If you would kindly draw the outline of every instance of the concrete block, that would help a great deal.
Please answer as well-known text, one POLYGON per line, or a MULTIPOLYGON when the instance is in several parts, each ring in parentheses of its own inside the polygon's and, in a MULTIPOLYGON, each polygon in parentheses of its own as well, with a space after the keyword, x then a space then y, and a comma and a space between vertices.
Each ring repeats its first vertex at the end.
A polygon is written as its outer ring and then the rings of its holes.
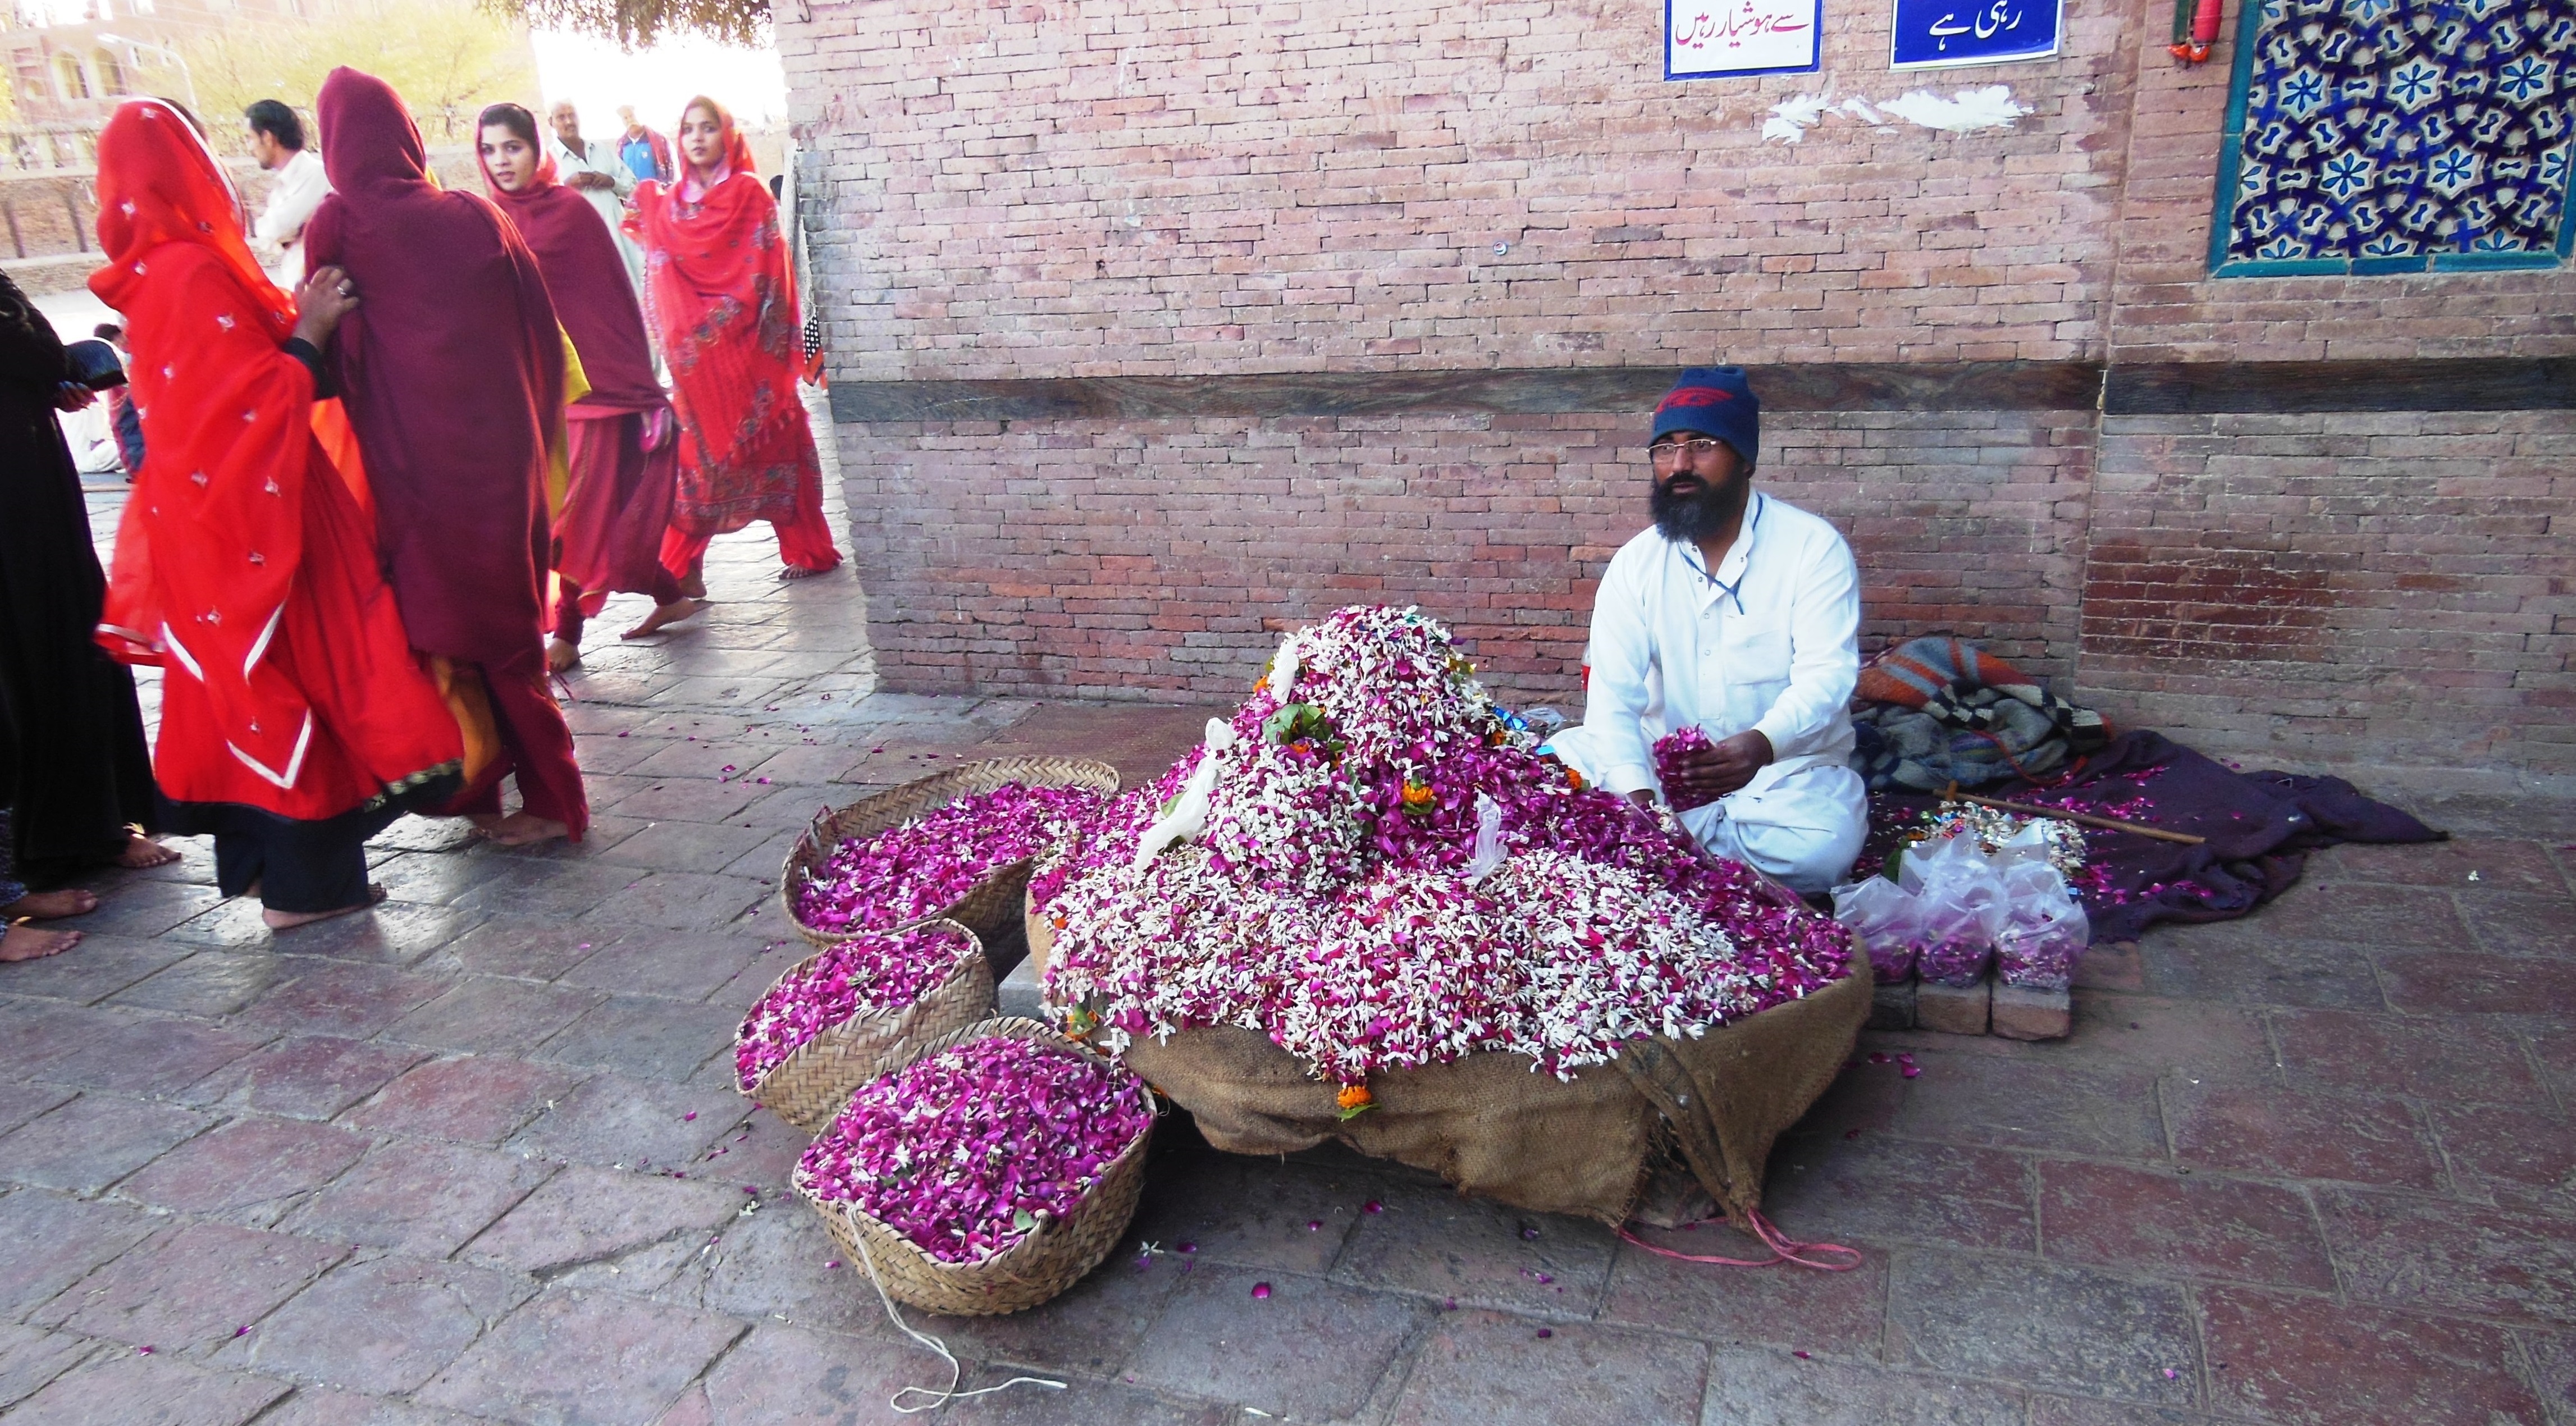
POLYGON ((1879 984, 1874 988, 1872 1008, 1865 1027, 1874 1030, 1906 1030, 1915 1028, 1917 1021, 1917 985, 1910 980, 1899 984, 1879 984))
POLYGON ((1918 984, 1916 996, 1916 1021, 1918 1028, 1944 1033, 1967 1035, 1984 1035, 1989 1029, 1990 981, 1982 980, 1969 987, 1953 987, 1924 982, 1918 984))
POLYGON ((1024 958, 996 986, 998 1013, 1004 1016, 1020 1016, 1043 1021, 1041 998, 1042 987, 1034 958, 1024 958))
POLYGON ((1998 1036, 2026 1040, 2065 1038, 2071 1031, 2071 996, 2068 990, 2044 990, 1996 984, 1991 995, 1991 1032, 1998 1036))

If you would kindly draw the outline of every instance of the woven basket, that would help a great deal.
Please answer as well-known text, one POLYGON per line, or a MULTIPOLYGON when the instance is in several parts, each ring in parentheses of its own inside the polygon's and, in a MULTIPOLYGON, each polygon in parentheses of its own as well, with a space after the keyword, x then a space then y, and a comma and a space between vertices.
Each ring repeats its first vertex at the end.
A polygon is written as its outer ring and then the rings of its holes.
MULTIPOLYGON (((959 925, 973 947, 952 972, 905 1009, 867 1010, 823 1030, 769 1072, 745 1094, 811 1136, 826 1129, 859 1085, 907 1066, 926 1052, 925 1046, 961 1027, 989 1017, 995 1009, 995 980, 979 936, 959 925)), ((807 968, 825 952, 819 951, 783 974, 772 988, 807 968)))
MULTIPOLYGON (((1116 769, 1101 761, 1058 757, 1025 756, 987 760, 956 767, 885 791, 816 819, 787 856, 778 888, 782 907, 797 932, 815 945, 832 945, 856 933, 826 931, 806 925, 796 913, 793 890, 847 838, 869 836, 957 800, 991 791, 1012 781, 1032 786, 1084 786, 1115 795, 1120 785, 1116 769)), ((944 918, 960 923, 988 941, 1000 937, 1020 909, 1034 858, 994 868, 957 902, 924 919, 944 918)))
MULTIPOLYGON (((1144 1182, 1144 1164, 1152 1133, 1152 1122, 1106 1167, 1100 1180, 1067 1217, 1045 1223, 1005 1251, 973 1264, 953 1264, 934 1259, 886 1224, 851 1206, 827 1204, 806 1195, 853 1266, 873 1269, 884 1290, 898 1301, 936 1313, 964 1316, 1007 1314, 1040 1305, 1071 1287, 1106 1258, 1133 1220, 1144 1182)), ((969 1025, 923 1047, 923 1058, 953 1046, 995 1036, 1032 1040, 1116 1069, 1116 1061, 1066 1040, 1034 1021, 1006 1016, 969 1025)), ((1158 1108, 1152 1089, 1145 1089, 1148 1108, 1158 1108)))

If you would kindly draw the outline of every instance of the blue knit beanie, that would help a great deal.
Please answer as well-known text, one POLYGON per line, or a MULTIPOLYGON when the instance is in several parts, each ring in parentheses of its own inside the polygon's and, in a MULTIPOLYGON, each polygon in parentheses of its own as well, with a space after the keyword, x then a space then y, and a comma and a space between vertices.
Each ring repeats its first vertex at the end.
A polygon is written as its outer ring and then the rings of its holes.
POLYGON ((1758 465, 1760 405, 1741 366, 1686 368, 1677 383, 1656 409, 1650 440, 1658 440, 1677 430, 1693 430, 1721 440, 1735 450, 1748 468, 1758 465))

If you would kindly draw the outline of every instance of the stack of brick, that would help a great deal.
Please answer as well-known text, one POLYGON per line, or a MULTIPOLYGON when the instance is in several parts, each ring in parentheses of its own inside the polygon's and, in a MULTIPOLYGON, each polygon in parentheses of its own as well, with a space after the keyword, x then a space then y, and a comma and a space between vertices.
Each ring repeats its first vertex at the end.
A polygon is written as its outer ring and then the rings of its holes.
POLYGON ((1973 984, 1962 988, 1919 980, 1876 986, 1868 1028, 1890 1030, 1918 1029, 1957 1035, 1991 1035, 2022 1040, 2062 1039, 2072 1030, 2072 1001, 2069 989, 2049 990, 2003 984, 1990 969, 1973 984))

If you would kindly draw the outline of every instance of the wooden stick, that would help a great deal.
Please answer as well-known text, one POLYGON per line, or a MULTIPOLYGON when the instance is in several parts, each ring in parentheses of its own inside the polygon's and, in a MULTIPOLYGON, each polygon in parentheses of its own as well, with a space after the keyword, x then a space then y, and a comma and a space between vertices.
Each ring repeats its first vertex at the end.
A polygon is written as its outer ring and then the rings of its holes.
POLYGON ((1956 800, 2023 815, 2065 820, 2092 827, 2127 832, 2159 840, 2190 845, 2205 844, 2206 837, 2163 829, 2139 823, 2068 810, 1987 798, 1961 792, 1954 783, 1942 794, 1945 800, 1956 800))

